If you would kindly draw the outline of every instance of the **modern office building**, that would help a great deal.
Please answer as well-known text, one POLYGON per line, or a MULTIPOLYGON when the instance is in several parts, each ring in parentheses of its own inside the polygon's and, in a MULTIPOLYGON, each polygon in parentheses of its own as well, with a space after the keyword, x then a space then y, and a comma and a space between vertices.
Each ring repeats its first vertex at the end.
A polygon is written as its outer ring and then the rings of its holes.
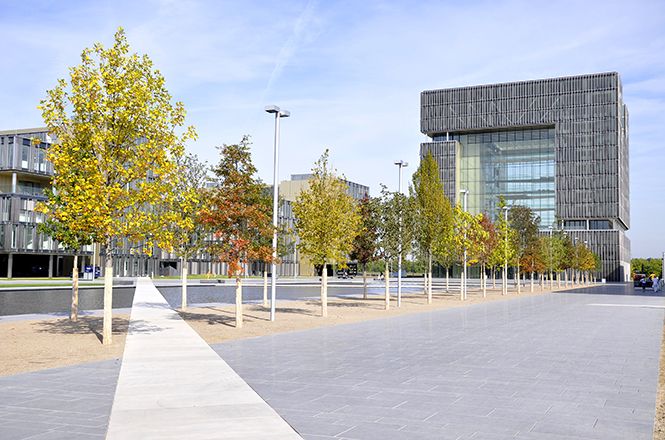
MULTIPOLYGON (((282 201, 279 215, 280 223, 285 225, 292 230, 295 224, 295 216, 293 215, 292 204, 297 198, 301 192, 309 188, 309 180, 314 176, 311 174, 292 174, 290 180, 280 182, 279 187, 279 196, 282 201)), ((297 249, 297 243, 298 237, 294 235, 293 239, 296 243, 293 243, 294 252, 292 256, 285 257, 280 268, 280 275, 302 275, 306 276, 313 275, 315 270, 314 267, 308 259, 300 254, 297 249)), ((364 185, 353 182, 347 180, 343 180, 347 187, 347 193, 356 200, 362 200, 365 196, 369 196, 369 187, 364 185)))
POLYGON ((623 102, 621 80, 616 72, 425 91, 421 93, 421 131, 432 140, 421 144, 421 157, 430 152, 438 162, 445 193, 454 204, 459 200, 461 188, 468 190, 468 209, 473 213, 483 212, 496 219, 499 197, 503 195, 509 205, 523 205, 532 208, 541 218, 540 230, 563 228, 572 239, 584 242, 602 259, 601 277, 611 281, 627 281, 630 275, 630 243, 625 234, 630 225, 628 150, 628 111, 623 102))
MULTIPOLYGON (((47 235, 40 232, 37 227, 43 220, 43 215, 35 211, 35 204, 46 199, 43 192, 50 184, 50 179, 53 173, 52 165, 46 160, 46 150, 50 145, 51 139, 45 128, 32 128, 28 129, 0 131, 0 277, 34 277, 70 276, 73 265, 73 255, 47 235)), ((90 257, 92 248, 83 249, 83 255, 90 257)))
MULTIPOLYGON (((49 187, 53 172, 53 165, 46 160, 46 152, 53 140, 49 135, 46 128, 24 129, 0 131, 0 277, 37 277, 70 276, 73 265, 73 254, 47 235, 38 231, 38 224, 44 221, 43 215, 35 211, 36 202, 47 200, 43 191, 49 187)), ((125 242, 113 257, 114 272, 116 276, 141 276, 180 275, 183 261, 176 255, 155 247, 150 255, 135 251, 137 247, 125 242)), ((281 201, 278 214, 278 222, 289 230, 293 230, 295 219, 292 209, 292 203, 301 191, 307 188, 311 174, 292 175, 292 180, 280 182, 281 201)), ((213 259, 206 252, 200 252, 187 262, 189 274, 226 274, 226 265, 213 259)), ((302 261, 294 243, 293 253, 283 256, 277 272, 281 276, 311 275, 311 263, 302 261)), ((94 261, 97 266, 104 267, 105 251, 98 245, 93 259, 93 246, 86 246, 79 255, 83 256, 79 263, 81 267, 94 261)), ((359 200, 370 192, 367 186, 345 181, 349 188, 349 194, 359 200)), ((263 270, 263 262, 254 262, 246 267, 247 275, 260 274, 263 270)))

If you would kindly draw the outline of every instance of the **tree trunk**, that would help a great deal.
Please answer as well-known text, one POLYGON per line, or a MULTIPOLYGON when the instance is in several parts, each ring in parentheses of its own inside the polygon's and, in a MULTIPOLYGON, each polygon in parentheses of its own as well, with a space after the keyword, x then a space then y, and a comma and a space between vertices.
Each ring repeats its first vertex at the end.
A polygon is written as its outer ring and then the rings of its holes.
POLYGON ((449 291, 449 268, 450 267, 446 266, 446 293, 450 292, 449 291))
POLYGON ((107 252, 106 265, 104 275, 104 298, 103 305, 104 309, 103 314, 103 332, 102 341, 103 345, 110 345, 112 342, 112 301, 113 279, 113 260, 108 250, 111 246, 107 246, 107 252))
POLYGON ((242 300, 242 279, 239 273, 236 277, 235 303, 235 328, 243 328, 243 312, 242 307, 243 309, 242 300))
POLYGON ((492 267, 492 275, 493 285, 493 289, 496 289, 496 268, 494 267, 492 267))
POLYGON ((465 289, 466 279, 464 271, 464 267, 463 265, 462 270, 460 276, 460 300, 463 301, 465 300, 465 289))
POLYGON ((564 271, 564 283, 565 287, 568 287, 568 271, 566 271, 568 270, 564 271))
POLYGON ((424 283, 423 292, 426 296, 427 293, 427 289, 428 281, 427 271, 425 271, 424 276, 424 283))
POLYGON ((367 300, 367 280, 366 263, 363 263, 363 299, 366 300, 367 300))
POLYGON ((532 270, 530 277, 531 278, 530 281, 531 281, 530 286, 530 292, 533 293, 534 291, 534 273, 532 270))
POLYGON ((432 304, 432 259, 431 252, 429 252, 428 259, 428 274, 429 282, 427 288, 427 292, 428 298, 427 300, 428 304, 432 304))
POLYGON ((540 289, 542 293, 544 290, 544 281, 545 275, 546 274, 542 273, 538 276, 540 276, 540 289))
POLYGON ((521 280, 520 269, 519 265, 517 266, 516 267, 516 275, 517 285, 517 293, 520 294, 521 292, 521 280))
POLYGON ((561 279, 560 272, 557 272, 556 276, 557 280, 557 288, 561 288, 561 279))
POLYGON ((487 298, 487 286, 486 267, 484 263, 482 265, 482 269, 481 280, 483 292, 483 298, 487 298))
POLYGON ((187 261, 183 256, 182 261, 182 291, 181 310, 186 310, 188 301, 187 294, 187 282, 188 272, 187 261))
POLYGON ((388 263, 386 260, 385 265, 384 271, 385 291, 385 310, 389 310, 390 306, 390 293, 389 288, 390 290, 389 277, 389 270, 388 263))
MULTIPOLYGON (((74 254, 74 260, 72 274, 72 293, 70 315, 70 320, 76 322, 78 318, 78 305, 79 301, 78 294, 79 283, 78 270, 78 254, 74 254)), ((94 267, 93 269, 93 278, 94 276, 94 267)))
POLYGON ((269 306, 268 299, 268 272, 267 267, 268 266, 264 267, 263 276, 264 280, 263 287, 263 307, 266 308, 269 306))
POLYGON ((327 266, 324 262, 322 272, 321 300, 321 316, 325 318, 327 315, 327 266))
POLYGON ((507 266, 505 264, 502 269, 502 294, 507 294, 508 288, 507 270, 507 266))

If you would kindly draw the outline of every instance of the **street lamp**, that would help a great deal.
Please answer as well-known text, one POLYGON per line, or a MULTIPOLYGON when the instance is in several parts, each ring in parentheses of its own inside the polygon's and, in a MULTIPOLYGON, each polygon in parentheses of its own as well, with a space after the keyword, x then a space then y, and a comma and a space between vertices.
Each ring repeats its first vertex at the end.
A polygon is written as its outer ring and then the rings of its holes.
POLYGON ((553 227, 551 224, 549 227, 548 225, 549 233, 548 252, 549 278, 550 290, 554 289, 553 288, 552 273, 553 268, 552 253, 552 237, 553 227))
POLYGON ((503 295, 507 295, 508 285, 507 286, 508 280, 507 275, 508 269, 508 261, 507 257, 508 251, 508 213, 509 207, 505 205, 502 209, 504 210, 505 232, 504 260, 503 277, 503 295))
MULTIPOLYGON (((585 273, 582 274, 582 276, 584 284, 588 284, 588 274, 585 270, 585 273)), ((588 248, 587 246, 588 242, 587 240, 586 240, 584 240, 585 252, 588 248)))
POLYGON ((272 275, 271 280, 270 321, 275 321, 275 305, 277 269, 276 265, 277 253, 277 238, 278 216, 278 154, 279 144, 280 122, 281 118, 290 116, 290 112, 286 110, 282 110, 277 106, 271 105, 265 107, 265 111, 275 115, 274 146, 274 164, 273 187, 273 231, 272 246, 273 250, 272 254, 271 271, 272 275))
MULTIPOLYGON (((400 213, 399 224, 399 233, 398 256, 398 274, 397 297, 397 306, 401 308, 401 299, 402 283, 401 285, 402 275, 401 273, 402 269, 402 246, 401 242, 402 238, 401 234, 402 224, 402 219, 400 213)), ((393 163, 398 166, 399 170, 399 174, 398 191, 400 195, 402 192, 402 168, 408 167, 408 162, 402 161, 404 160, 400 160, 393 163)))
POLYGON ((574 237, 574 256, 575 254, 573 265, 574 263, 574 268, 573 270, 574 274, 573 279, 574 277, 573 285, 578 284, 579 284, 579 278, 578 280, 579 273, 577 268, 578 264, 578 260, 577 262, 578 257, 577 244, 578 237, 574 237))
MULTIPOLYGON (((464 241, 463 264, 463 275, 461 289, 461 300, 465 300, 467 297, 467 246, 466 241, 467 237, 466 224, 464 224, 464 241)), ((467 208, 467 197, 469 193, 468 189, 463 189, 459 192, 463 194, 463 210, 466 214, 467 208)))

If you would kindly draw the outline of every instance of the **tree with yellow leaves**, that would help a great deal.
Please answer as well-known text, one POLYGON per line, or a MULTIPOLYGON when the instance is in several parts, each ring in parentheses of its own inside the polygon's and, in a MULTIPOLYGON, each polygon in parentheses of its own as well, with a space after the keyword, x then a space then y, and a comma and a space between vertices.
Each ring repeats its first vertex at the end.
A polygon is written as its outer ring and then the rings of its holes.
POLYGON ((165 222, 178 221, 175 213, 163 213, 151 207, 163 203, 174 195, 168 177, 176 166, 174 158, 183 154, 185 141, 195 138, 193 126, 178 130, 185 125, 185 109, 181 102, 172 103, 162 75, 147 56, 131 53, 124 31, 120 29, 116 32, 114 44, 109 48, 96 44, 82 52, 80 65, 71 68, 68 81, 61 79, 41 103, 42 115, 50 133, 57 138, 47 154, 54 167, 53 187, 59 198, 48 206, 47 215, 64 224, 74 233, 93 231, 94 240, 104 245, 106 257, 104 296, 103 344, 111 344, 113 256, 124 240, 133 243, 142 243, 148 253, 158 241, 168 240, 171 232, 161 227, 165 222))
POLYGON ((313 175, 309 182, 309 188, 301 193, 293 205, 293 209, 296 219, 296 230, 300 240, 298 247, 301 253, 309 257, 314 265, 322 267, 321 302, 321 317, 327 317, 327 263, 346 265, 348 256, 352 252, 355 237, 360 232, 361 222, 358 206, 351 196, 347 192, 347 185, 330 168, 328 162, 328 149, 316 163, 312 171, 313 175))
POLYGON ((200 217, 204 205, 205 195, 205 186, 208 179, 207 173, 208 169, 206 164, 199 161, 196 155, 187 154, 175 157, 176 165, 168 176, 173 192, 172 197, 164 198, 161 204, 153 206, 161 212, 158 218, 162 221, 161 232, 156 235, 157 243, 160 248, 176 254, 181 259, 181 309, 186 310, 188 301, 187 294, 188 261, 193 257, 203 251, 207 244, 206 240, 208 232, 200 217))

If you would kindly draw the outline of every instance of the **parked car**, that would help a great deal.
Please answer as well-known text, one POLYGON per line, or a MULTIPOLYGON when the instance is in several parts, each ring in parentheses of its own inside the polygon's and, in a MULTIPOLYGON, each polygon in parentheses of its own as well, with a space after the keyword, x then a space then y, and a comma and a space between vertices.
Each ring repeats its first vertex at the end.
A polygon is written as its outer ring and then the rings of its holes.
POLYGON ((636 274, 633 276, 634 288, 643 288, 641 289, 651 288, 653 285, 653 280, 650 278, 645 274, 636 274))

